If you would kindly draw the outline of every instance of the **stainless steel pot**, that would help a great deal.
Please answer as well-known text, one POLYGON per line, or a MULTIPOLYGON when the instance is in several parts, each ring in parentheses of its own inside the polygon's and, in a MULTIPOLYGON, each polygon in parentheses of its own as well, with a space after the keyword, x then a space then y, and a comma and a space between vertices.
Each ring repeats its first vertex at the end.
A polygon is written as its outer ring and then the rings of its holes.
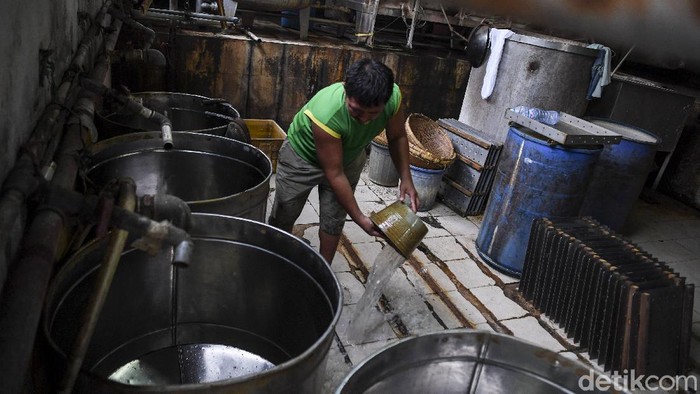
MULTIPOLYGON (((173 131, 195 132, 225 136, 231 127, 231 123, 240 118, 239 112, 229 103, 221 99, 214 99, 198 95, 168 92, 143 92, 130 94, 129 97, 143 105, 168 117, 172 123, 173 131)), ((156 131, 160 129, 160 125, 137 115, 123 112, 118 104, 106 102, 103 109, 96 113, 96 122, 101 140, 128 133, 150 131, 156 131)))
MULTIPOLYGON (((581 378, 590 374, 594 381, 601 374, 579 362, 511 336, 484 331, 465 329, 458 329, 434 333, 406 339, 389 346, 357 365, 344 380, 335 394, 366 393, 532 393, 567 393, 582 392, 580 384, 581 378)), ((593 387, 591 392, 602 392, 593 387)), ((592 384, 584 378, 583 384, 592 384)))
MULTIPOLYGON (((172 251, 165 250, 154 256, 135 250, 124 251, 76 386, 76 392, 207 392, 318 392, 324 373, 325 360, 341 310, 342 292, 330 267, 317 252, 294 236, 261 223, 245 219, 209 214, 194 214, 191 234, 196 248, 190 267, 182 268, 171 264, 172 251)), ((65 264, 53 281, 48 293, 43 326, 46 335, 59 360, 64 360, 77 331, 79 317, 91 291, 94 278, 106 248, 106 240, 98 240, 84 247, 65 264)))
POLYGON ((131 177, 136 182, 138 196, 161 193, 174 195, 187 202, 193 211, 216 213, 264 221, 272 171, 271 161, 263 152, 251 145, 227 138, 197 133, 173 133, 174 149, 165 150, 157 132, 127 134, 102 141, 90 148, 86 172, 86 177, 98 190, 116 177, 131 177))

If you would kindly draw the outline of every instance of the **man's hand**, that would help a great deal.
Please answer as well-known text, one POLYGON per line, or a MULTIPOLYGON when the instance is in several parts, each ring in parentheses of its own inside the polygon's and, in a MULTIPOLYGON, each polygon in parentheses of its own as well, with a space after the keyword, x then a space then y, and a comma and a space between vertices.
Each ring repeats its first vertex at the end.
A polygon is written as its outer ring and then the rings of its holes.
POLYGON ((401 201, 405 201, 406 197, 409 197, 411 202, 411 209, 415 212, 417 212, 420 206, 419 197, 411 178, 407 181, 402 180, 399 187, 399 198, 401 201))
POLYGON ((356 223, 369 235, 374 236, 383 237, 383 235, 379 229, 371 220, 368 216, 363 215, 356 223))
POLYGON ((390 118, 386 127, 386 133, 389 145, 389 148, 392 160, 399 174, 401 180, 399 188, 399 200, 404 201, 406 197, 410 197, 411 201, 411 209, 416 213, 420 206, 418 195, 413 183, 410 171, 409 162, 409 145, 405 127, 405 119, 403 107, 402 105, 395 115, 390 118))

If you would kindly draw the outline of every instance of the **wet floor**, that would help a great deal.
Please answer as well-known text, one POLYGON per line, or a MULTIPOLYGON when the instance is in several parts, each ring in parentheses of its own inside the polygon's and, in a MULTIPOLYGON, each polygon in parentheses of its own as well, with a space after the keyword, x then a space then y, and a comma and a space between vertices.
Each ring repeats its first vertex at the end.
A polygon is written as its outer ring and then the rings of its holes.
MULTIPOLYGON (((551 350, 600 370, 595 361, 591 362, 587 352, 567 337, 560 327, 531 307, 518 293, 518 279, 503 274, 486 265, 476 253, 475 244, 482 216, 462 217, 438 201, 430 211, 418 213, 430 230, 410 259, 401 265, 385 285, 380 300, 367 319, 375 323, 360 344, 349 341, 346 332, 357 303, 364 292, 366 279, 373 263, 384 245, 384 240, 366 234, 350 220, 346 224, 340 246, 332 265, 344 293, 343 311, 336 329, 336 337, 329 352, 324 392, 333 392, 354 366, 383 348, 403 338, 449 329, 468 328, 493 331, 514 336, 551 350)), ((653 193, 653 197, 638 200, 629 219, 624 237, 669 266, 696 285, 693 320, 693 335, 690 353, 694 375, 700 375, 700 289, 700 213, 664 195, 653 193)), ((356 192, 356 197, 363 212, 378 211, 396 200, 396 188, 380 187, 369 180, 365 171, 356 192)), ((314 192, 296 224, 295 233, 311 241, 313 247, 318 248, 318 198, 314 192)))

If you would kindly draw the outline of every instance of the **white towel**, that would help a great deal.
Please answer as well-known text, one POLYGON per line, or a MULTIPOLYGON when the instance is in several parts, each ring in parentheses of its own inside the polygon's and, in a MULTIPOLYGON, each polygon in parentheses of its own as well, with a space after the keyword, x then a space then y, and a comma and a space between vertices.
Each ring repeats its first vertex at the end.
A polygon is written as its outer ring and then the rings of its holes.
POLYGON ((486 68, 484 79, 481 91, 481 95, 483 99, 487 99, 492 93, 494 88, 505 41, 509 37, 515 33, 508 29, 496 29, 492 28, 489 32, 490 42, 490 53, 486 68))
POLYGON ((596 43, 588 45, 588 48, 597 49, 602 51, 602 58, 597 59, 594 63, 592 71, 592 78, 589 90, 588 99, 594 98, 601 98, 603 87, 607 85, 611 82, 611 49, 601 44, 594 44, 596 43))

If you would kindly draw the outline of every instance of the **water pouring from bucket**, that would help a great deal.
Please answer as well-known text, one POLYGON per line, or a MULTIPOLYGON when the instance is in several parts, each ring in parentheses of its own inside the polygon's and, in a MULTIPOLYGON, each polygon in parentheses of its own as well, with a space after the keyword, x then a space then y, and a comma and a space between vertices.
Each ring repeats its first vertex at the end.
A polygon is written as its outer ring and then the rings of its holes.
POLYGON ((366 287, 364 292, 357 304, 355 311, 346 332, 349 343, 355 344, 364 342, 383 321, 383 319, 372 318, 372 309, 379 299, 383 289, 390 279, 395 270, 406 260, 420 243, 428 230, 424 223, 410 208, 410 199, 405 202, 397 201, 382 210, 370 215, 372 222, 382 231, 389 243, 385 246, 375 259, 372 269, 366 282, 366 287))

